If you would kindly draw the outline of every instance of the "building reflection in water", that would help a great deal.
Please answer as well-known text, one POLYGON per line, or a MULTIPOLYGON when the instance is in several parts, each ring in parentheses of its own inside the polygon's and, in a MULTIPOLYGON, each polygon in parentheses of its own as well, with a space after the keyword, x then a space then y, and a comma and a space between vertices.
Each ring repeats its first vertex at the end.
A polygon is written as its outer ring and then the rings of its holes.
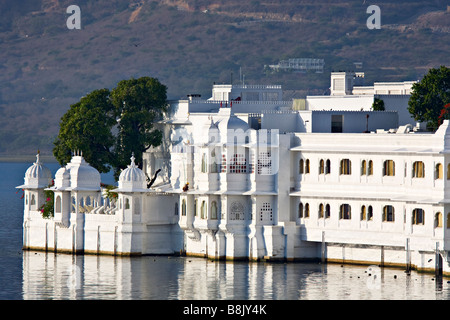
POLYGON ((123 257, 55 254, 42 252, 23 251, 23 299, 93 299, 148 300, 152 299, 165 300, 173 299, 182 300, 242 299, 247 300, 292 300, 343 299, 365 300, 374 299, 449 299, 450 285, 446 280, 434 279, 433 275, 412 273, 408 275, 401 270, 348 266, 295 263, 270 263, 218 262, 199 258, 156 256, 137 257, 131 258, 123 257))

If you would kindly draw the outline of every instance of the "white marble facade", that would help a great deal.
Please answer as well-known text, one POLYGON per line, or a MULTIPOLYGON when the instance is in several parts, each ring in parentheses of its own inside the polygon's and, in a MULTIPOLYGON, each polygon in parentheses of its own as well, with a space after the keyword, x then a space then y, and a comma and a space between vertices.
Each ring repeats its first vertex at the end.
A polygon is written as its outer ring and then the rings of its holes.
MULTIPOLYGON (((74 156, 70 164, 56 172, 54 190, 55 196, 55 216, 44 220, 37 210, 42 201, 42 192, 52 178, 38 160, 27 172, 24 185, 18 187, 25 189, 24 248, 100 254, 170 254, 181 253, 215 259, 248 260, 316 260, 398 266, 411 266, 423 270, 441 269, 445 273, 450 273, 448 258, 450 242, 450 130, 448 120, 434 133, 418 132, 408 123, 400 123, 389 130, 359 131, 347 133, 306 132, 288 121, 304 122, 300 111, 292 112, 292 104, 282 100, 279 86, 236 86, 214 86, 213 97, 222 97, 223 101, 193 99, 173 101, 170 115, 158 125, 164 134, 163 144, 144 153, 144 169, 137 168, 132 157, 130 166, 121 173, 117 189, 118 198, 111 202, 102 195, 99 177, 80 155, 74 156), (156 182, 149 190, 146 186, 145 173, 152 177, 158 171, 156 182)), ((392 117, 392 112, 404 113, 405 104, 387 112, 387 117, 392 117)), ((308 120, 321 121, 319 115, 308 120)))

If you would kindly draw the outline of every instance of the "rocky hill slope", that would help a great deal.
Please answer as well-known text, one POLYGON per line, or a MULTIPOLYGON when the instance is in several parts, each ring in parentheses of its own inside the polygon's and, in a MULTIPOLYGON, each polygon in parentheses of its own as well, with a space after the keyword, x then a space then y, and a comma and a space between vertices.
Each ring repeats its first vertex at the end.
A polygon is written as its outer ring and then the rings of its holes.
POLYGON ((38 147, 44 154, 51 154, 52 142, 58 131, 59 120, 71 104, 90 91, 100 88, 112 88, 119 80, 147 75, 155 77, 168 86, 169 98, 176 99, 195 92, 209 98, 212 83, 229 83, 232 76, 236 83, 243 74, 247 83, 262 83, 281 84, 286 92, 286 99, 325 92, 329 86, 329 72, 333 70, 353 70, 360 61, 368 83, 376 81, 418 80, 429 68, 441 65, 450 65, 450 2, 441 0, 427 1, 406 0, 378 2, 381 12, 381 29, 369 30, 366 25, 368 3, 364 0, 333 1, 273 0, 238 1, 234 0, 131 0, 4 0, 0 5, 0 155, 23 154, 34 154, 38 147), (269 73, 263 66, 290 58, 318 58, 326 60, 324 73, 269 73), (74 3, 81 8, 81 30, 69 30, 65 23, 70 16, 65 9, 74 3))

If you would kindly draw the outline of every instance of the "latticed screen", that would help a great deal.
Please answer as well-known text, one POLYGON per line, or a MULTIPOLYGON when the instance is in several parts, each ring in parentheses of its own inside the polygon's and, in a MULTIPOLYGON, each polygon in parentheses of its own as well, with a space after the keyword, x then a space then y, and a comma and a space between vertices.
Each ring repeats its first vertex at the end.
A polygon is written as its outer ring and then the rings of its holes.
POLYGON ((258 157, 257 170, 258 174, 271 174, 272 172, 272 164, 271 153, 269 152, 260 152, 258 157))
POLYGON ((230 162, 229 169, 229 173, 246 173, 247 171, 247 162, 244 154, 234 154, 231 159, 230 162))

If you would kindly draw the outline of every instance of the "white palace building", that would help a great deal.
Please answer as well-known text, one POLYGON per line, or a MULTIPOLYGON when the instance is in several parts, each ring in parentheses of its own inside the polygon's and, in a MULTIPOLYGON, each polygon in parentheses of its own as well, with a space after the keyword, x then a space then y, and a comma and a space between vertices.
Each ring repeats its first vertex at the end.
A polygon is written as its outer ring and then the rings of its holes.
POLYGON ((25 203, 23 231, 23 249, 63 252, 122 255, 181 254, 218 259, 268 261, 318 261, 345 263, 372 264, 441 272, 450 276, 450 122, 445 120, 435 133, 422 132, 406 112, 407 104, 413 82, 376 84, 372 87, 357 88, 348 73, 332 73, 331 96, 308 97, 301 108, 294 108, 295 101, 283 101, 281 87, 273 85, 214 85, 211 98, 206 100, 197 95, 189 95, 187 100, 171 101, 171 114, 157 125, 165 133, 162 145, 145 152, 143 170, 136 166, 132 156, 129 167, 122 171, 116 190, 118 198, 110 201, 100 186, 100 175, 78 154, 74 155, 71 162, 56 172, 53 186, 48 187, 53 177, 39 159, 27 170, 23 186, 25 203), (44 219, 38 209, 44 202, 44 188, 54 191, 54 217, 44 219), (376 97, 385 100, 386 111, 372 111, 370 107, 376 97), (157 178, 151 188, 147 188, 146 175, 157 178))

